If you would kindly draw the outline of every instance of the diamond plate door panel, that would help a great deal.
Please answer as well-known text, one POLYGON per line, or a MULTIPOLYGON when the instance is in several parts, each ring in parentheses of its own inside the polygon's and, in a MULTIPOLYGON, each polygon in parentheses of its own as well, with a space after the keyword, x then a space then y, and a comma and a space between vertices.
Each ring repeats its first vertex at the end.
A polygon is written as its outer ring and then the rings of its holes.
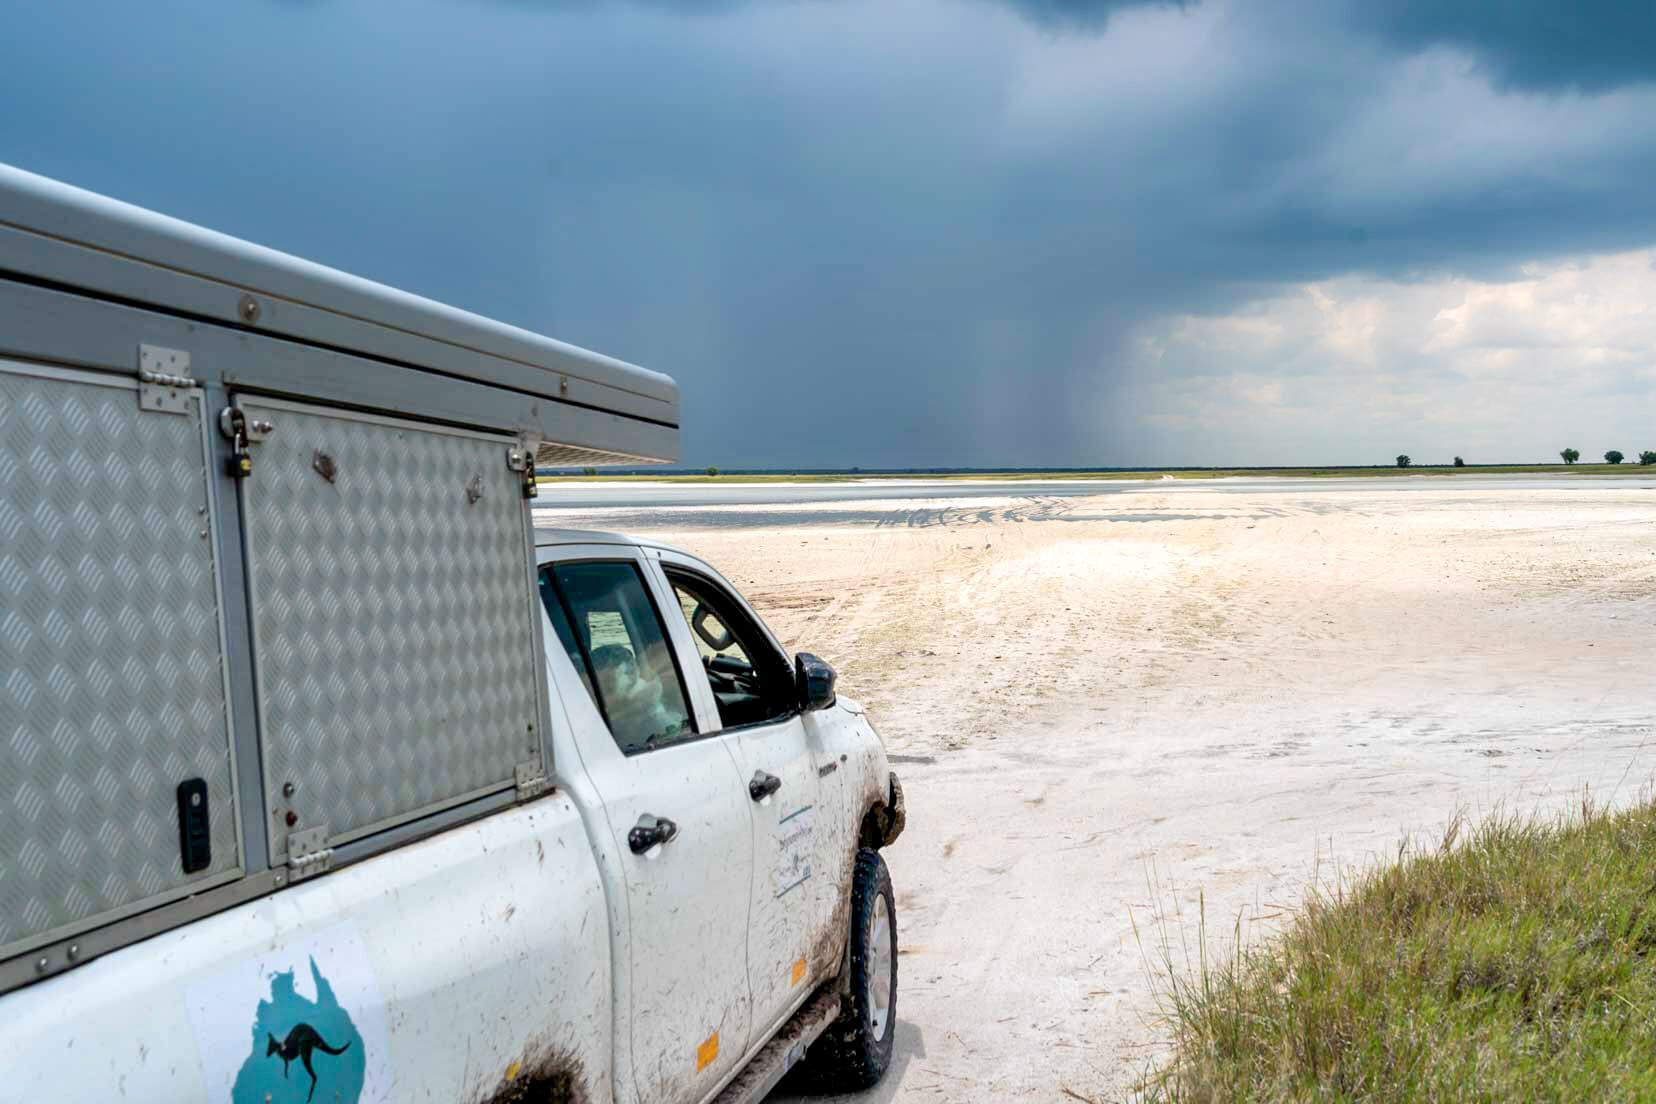
POLYGON ((506 466, 510 439, 244 396, 237 400, 249 424, 268 421, 273 429, 253 449, 253 472, 242 484, 255 644, 255 667, 273 862, 286 858, 288 833, 325 826, 331 846, 486 793, 512 787, 515 765, 538 759, 536 666, 527 511, 519 476, 506 466))
POLYGON ((0 805, 0 959, 197 890, 240 874, 225 668, 201 396, 190 391, 186 414, 142 412, 133 381, 0 362, 0 739, 6 794, 0 805), (206 781, 211 857, 208 867, 186 876, 181 855, 177 786, 190 777, 206 781))

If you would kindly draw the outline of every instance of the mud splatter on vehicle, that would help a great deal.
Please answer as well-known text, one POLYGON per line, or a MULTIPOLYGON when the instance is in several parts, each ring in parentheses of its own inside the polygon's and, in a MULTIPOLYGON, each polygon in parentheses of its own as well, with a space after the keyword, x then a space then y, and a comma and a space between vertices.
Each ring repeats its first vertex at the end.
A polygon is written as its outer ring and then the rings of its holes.
POLYGON ((588 1104, 591 1100, 583 1063, 572 1053, 564 1048, 548 1045, 530 1050, 521 1061, 509 1066, 501 1083, 492 1093, 478 1098, 474 1104, 588 1104))

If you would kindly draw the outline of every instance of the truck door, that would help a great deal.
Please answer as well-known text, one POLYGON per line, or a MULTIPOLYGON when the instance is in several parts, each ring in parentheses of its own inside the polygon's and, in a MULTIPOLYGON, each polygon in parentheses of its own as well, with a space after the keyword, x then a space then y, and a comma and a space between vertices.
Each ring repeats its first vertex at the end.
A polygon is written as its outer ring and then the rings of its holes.
POLYGON ((683 661, 710 725, 726 733, 746 787, 753 832, 753 881, 747 959, 757 1039, 785 1020, 813 988, 809 982, 825 972, 823 935, 831 921, 818 891, 825 875, 816 846, 838 809, 823 808, 820 750, 801 718, 791 661, 750 608, 711 570, 686 557, 663 551, 659 561, 678 608, 695 651, 683 661))
POLYGON ((708 1095, 742 1058, 750 1039, 751 1007, 745 960, 752 858, 746 791, 725 738, 699 725, 641 557, 625 545, 564 547, 539 571, 543 604, 581 685, 562 693, 586 771, 603 804, 627 897, 628 928, 616 948, 618 980, 617 1050, 631 1053, 631 1076, 618 1081, 619 1099, 654 1102, 694 1102, 708 1095))

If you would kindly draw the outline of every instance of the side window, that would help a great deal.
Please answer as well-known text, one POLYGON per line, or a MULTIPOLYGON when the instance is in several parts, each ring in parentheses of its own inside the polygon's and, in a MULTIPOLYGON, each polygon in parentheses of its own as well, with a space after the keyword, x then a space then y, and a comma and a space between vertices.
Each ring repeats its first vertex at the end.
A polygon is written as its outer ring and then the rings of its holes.
POLYGON ((541 571, 541 593, 554 627, 602 712, 620 749, 629 755, 676 742, 696 733, 683 688, 660 617, 649 597, 637 566, 629 562, 581 562, 549 565, 541 571))
POLYGON ((778 655, 740 606, 714 583, 686 573, 672 571, 668 574, 681 610, 689 626, 718 706, 721 724, 725 728, 758 723, 789 714, 795 707, 795 690, 792 673, 785 657, 778 655))
POLYGON ((597 698, 587 660, 578 641, 563 602, 558 595, 552 567, 542 567, 539 573, 539 587, 542 601, 559 640, 595 703, 597 698))

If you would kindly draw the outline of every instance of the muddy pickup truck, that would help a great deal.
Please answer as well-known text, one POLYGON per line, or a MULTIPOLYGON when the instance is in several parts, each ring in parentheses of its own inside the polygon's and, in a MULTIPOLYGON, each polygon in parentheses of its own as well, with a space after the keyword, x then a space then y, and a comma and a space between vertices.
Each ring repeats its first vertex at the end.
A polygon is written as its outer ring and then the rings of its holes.
POLYGON ((821 659, 785 651, 752 608, 710 564, 662 544, 557 528, 556 509, 538 509, 539 468, 677 459, 679 394, 670 378, 0 165, 0 738, 7 778, 0 804, 0 1100, 235 1104, 538 1101, 700 1102, 761 1100, 789 1071, 834 1089, 871 1086, 890 1061, 898 947, 891 880, 879 852, 903 830, 903 797, 878 736, 821 659))

